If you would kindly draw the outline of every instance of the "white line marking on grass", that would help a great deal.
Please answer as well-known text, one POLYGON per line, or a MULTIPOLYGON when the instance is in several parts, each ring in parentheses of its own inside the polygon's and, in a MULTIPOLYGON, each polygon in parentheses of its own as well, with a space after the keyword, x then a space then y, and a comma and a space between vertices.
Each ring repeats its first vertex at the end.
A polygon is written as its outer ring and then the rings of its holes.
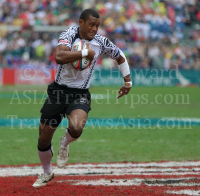
POLYGON ((173 194, 184 195, 197 196, 195 195, 199 196, 200 194, 200 190, 182 190, 178 191, 167 191, 167 193, 173 194))
POLYGON ((102 186, 100 185, 107 186, 140 186, 142 183, 148 186, 170 186, 175 187, 179 186, 184 187, 191 186, 200 186, 200 183, 195 183, 193 182, 183 183, 179 181, 190 180, 190 179, 195 180, 191 178, 174 179, 176 178, 160 179, 149 179, 135 178, 133 179, 114 179, 106 180, 108 179, 90 180, 71 180, 61 181, 57 181, 55 182, 61 183, 65 183, 69 182, 74 184, 75 185, 85 185, 102 186))
POLYGON ((140 186, 142 182, 143 183, 148 186, 170 186, 175 187, 179 186, 183 187, 192 186, 200 186, 200 183, 182 183, 170 184, 162 183, 164 184, 156 183, 151 184, 145 183, 144 179, 142 179, 138 180, 138 181, 134 179, 134 180, 121 179, 113 180, 108 180, 102 179, 100 180, 82 181, 76 183, 73 185, 87 185, 102 186, 100 185, 107 186, 136 186, 140 186))
MULTIPOLYGON (((79 164, 77 165, 69 165, 62 169, 58 169, 57 167, 53 167, 54 173, 58 175, 200 175, 199 170, 200 172, 200 168, 153 168, 131 167, 124 167, 120 166, 120 164, 116 164, 117 165, 121 167, 116 168, 115 164, 114 164, 110 164, 109 168, 108 166, 109 164, 104 164, 107 165, 105 168, 103 164, 95 165, 90 164, 88 165, 83 165, 79 164), (96 166, 94 167, 89 167, 91 166, 96 166)), ((20 176, 35 175, 39 173, 42 173, 42 168, 38 166, 34 167, 31 167, 26 166, 22 167, 16 167, 0 168, 0 176, 20 176)), ((127 164, 121 164, 123 165, 125 166, 127 164)))
POLYGON ((98 180, 94 180, 88 181, 84 180, 76 183, 73 185, 86 185, 101 186, 99 185, 108 186, 133 186, 131 185, 139 186, 141 184, 142 180, 140 178, 137 182, 137 179, 131 180, 122 179, 118 180, 109 180, 102 179, 98 180))
POLYGON ((112 164, 112 163, 88 164, 80 164, 70 165, 70 167, 74 168, 78 168, 83 167, 81 168, 96 167, 101 167, 105 168, 110 167, 122 168, 131 167, 164 167, 184 167, 200 166, 200 161, 186 161, 182 162, 158 162, 140 163, 116 163, 112 164))
MULTIPOLYGON (((106 175, 200 175, 199 170, 200 172, 200 161, 188 161, 184 162, 161 162, 139 163, 114 163, 108 164, 110 163, 94 164, 81 164, 69 165, 62 169, 58 169, 57 167, 53 167, 55 174, 62 175, 101 175, 105 174, 106 175), (172 167, 179 167, 177 168, 170 168, 172 167), (184 167, 190 167, 188 168, 182 168, 184 167)), ((0 168, 0 176, 18 176, 35 175, 42 172, 42 166, 36 166, 32 167, 28 166, 22 167, 8 167, 0 168)))

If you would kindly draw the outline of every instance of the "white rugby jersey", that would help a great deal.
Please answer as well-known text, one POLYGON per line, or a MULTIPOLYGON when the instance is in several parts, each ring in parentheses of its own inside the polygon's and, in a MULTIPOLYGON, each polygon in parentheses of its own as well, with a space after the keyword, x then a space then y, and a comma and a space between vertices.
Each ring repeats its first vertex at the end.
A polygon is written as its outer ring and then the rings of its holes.
MULTIPOLYGON (((98 58, 102 53, 106 53, 110 58, 117 59, 120 55, 119 48, 110 41, 109 39, 98 34, 96 34, 92 40, 83 40, 87 42, 88 42, 92 50, 94 50, 95 54, 93 61, 92 61, 90 66, 89 66, 85 69, 81 71, 75 70, 71 64, 71 63, 61 65, 58 65, 58 70, 56 75, 55 82, 61 85, 65 85, 71 88, 76 88, 85 89, 89 88, 92 74, 94 72, 94 68, 97 62, 98 58)), ((79 33, 79 27, 75 26, 73 26, 62 32, 59 38, 57 46, 62 45, 68 46, 71 50, 72 49, 75 43, 83 39, 80 38, 79 33)))

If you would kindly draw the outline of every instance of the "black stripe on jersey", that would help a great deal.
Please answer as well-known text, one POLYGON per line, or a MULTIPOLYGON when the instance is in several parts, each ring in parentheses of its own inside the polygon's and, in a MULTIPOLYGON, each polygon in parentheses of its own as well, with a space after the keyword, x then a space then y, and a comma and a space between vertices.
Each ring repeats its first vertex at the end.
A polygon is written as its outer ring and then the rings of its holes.
POLYGON ((120 55, 120 53, 118 47, 115 47, 117 46, 113 44, 108 38, 104 37, 102 41, 103 41, 104 48, 106 46, 108 48, 112 48, 110 50, 105 53, 107 54, 112 58, 117 59, 120 55))
POLYGON ((73 45, 73 43, 74 43, 76 39, 80 38, 79 33, 77 28, 77 31, 75 35, 72 39, 71 45, 73 45))
POLYGON ((64 66, 63 65, 59 65, 59 67, 58 74, 56 78, 56 81, 58 84, 61 78, 61 73, 64 66))
POLYGON ((109 42, 108 39, 105 39, 105 45, 108 46, 109 46, 109 42))
POLYGON ((69 29, 67 29, 61 33, 59 37, 59 40, 64 39, 65 39, 66 34, 68 33, 69 29))
POLYGON ((104 49, 104 46, 102 36, 101 36, 98 34, 96 34, 93 40, 94 41, 96 41, 100 46, 100 53, 101 55, 104 49))
POLYGON ((84 83, 81 87, 81 88, 85 89, 87 86, 89 82, 92 75, 93 70, 96 63, 96 60, 95 60, 90 68, 89 74, 88 75, 84 83))
POLYGON ((91 77, 93 68, 91 68, 87 78, 84 83, 81 87, 81 89, 85 89, 86 88, 91 77))

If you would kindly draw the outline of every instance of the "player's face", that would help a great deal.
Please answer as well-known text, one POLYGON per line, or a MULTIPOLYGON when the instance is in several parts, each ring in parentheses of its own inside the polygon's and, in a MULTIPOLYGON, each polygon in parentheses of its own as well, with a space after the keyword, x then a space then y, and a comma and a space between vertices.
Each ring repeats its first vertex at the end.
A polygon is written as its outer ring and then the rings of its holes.
POLYGON ((79 32, 82 39, 91 40, 93 39, 98 30, 100 23, 100 19, 98 18, 96 18, 90 15, 88 19, 88 21, 87 19, 84 23, 84 21, 80 19, 80 32, 79 32))

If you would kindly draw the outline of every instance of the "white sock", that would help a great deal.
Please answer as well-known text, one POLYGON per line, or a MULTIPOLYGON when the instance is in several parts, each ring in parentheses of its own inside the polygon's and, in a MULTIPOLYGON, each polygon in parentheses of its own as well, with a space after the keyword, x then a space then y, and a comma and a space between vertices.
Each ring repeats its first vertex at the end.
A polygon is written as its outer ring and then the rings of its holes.
POLYGON ((53 148, 51 145, 50 148, 44 151, 42 151, 38 149, 38 154, 43 167, 44 173, 44 175, 50 175, 52 172, 52 160, 53 152, 53 148))
POLYGON ((75 138, 74 138, 69 134, 68 129, 67 127, 66 129, 66 134, 63 141, 62 140, 62 145, 65 147, 72 142, 77 140, 79 137, 75 138))

